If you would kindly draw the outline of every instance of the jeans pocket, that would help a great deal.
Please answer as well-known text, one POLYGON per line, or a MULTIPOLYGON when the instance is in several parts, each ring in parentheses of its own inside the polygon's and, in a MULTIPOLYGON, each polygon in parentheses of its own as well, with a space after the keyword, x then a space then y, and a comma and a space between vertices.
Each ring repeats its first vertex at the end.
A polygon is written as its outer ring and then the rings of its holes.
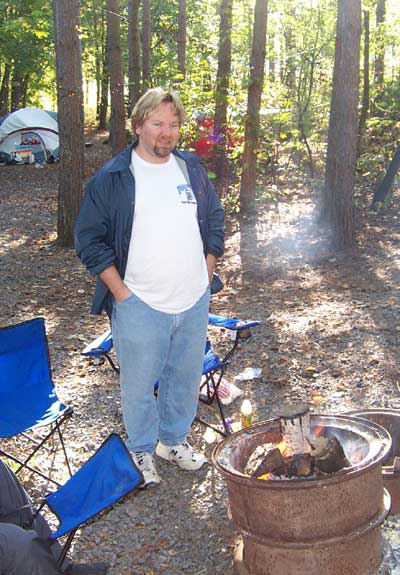
POLYGON ((115 300, 115 298, 114 297, 114 301, 117 306, 120 306, 130 302, 135 298, 135 295, 132 293, 130 296, 123 300, 115 300))

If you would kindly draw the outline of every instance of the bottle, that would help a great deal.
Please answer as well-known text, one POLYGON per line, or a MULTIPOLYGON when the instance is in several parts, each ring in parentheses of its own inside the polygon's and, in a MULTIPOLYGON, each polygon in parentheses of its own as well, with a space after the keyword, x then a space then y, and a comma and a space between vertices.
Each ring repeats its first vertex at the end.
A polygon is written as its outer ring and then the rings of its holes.
POLYGON ((248 427, 252 424, 253 414, 252 409, 252 405, 249 399, 244 399, 242 403, 240 411, 241 413, 241 427, 244 428, 248 427))

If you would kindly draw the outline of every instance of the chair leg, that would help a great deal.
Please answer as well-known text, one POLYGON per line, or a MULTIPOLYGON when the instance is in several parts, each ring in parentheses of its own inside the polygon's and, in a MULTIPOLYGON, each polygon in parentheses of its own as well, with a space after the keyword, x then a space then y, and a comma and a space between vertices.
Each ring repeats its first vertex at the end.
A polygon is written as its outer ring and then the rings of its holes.
POLYGON ((118 366, 116 366, 116 365, 112 359, 107 352, 106 354, 105 352, 105 356, 113 370, 117 373, 119 374, 120 372, 120 370, 118 366))
MULTIPOLYGON (((68 418, 72 415, 72 409, 66 412, 59 421, 54 422, 55 428, 52 428, 47 434, 41 441, 37 443, 36 447, 33 451, 28 457, 22 467, 25 467, 26 465, 39 450, 43 447, 50 437, 54 434, 56 429, 57 429, 59 435, 61 435, 60 427, 66 420, 68 418)), ((68 467, 70 474, 71 472, 63 440, 61 438, 61 442, 68 467)), ((21 468, 18 468, 15 473, 19 472, 21 468)))
POLYGON ((60 567, 63 565, 64 561, 69 550, 78 527, 69 532, 67 539, 64 545, 58 558, 57 557, 57 562, 60 567))
POLYGON ((216 398, 217 404, 220 414, 221 419, 225 430, 225 436, 230 435, 231 431, 228 426, 223 410, 222 404, 220 399, 217 393, 216 394, 216 398))
POLYGON ((63 451, 65 460, 67 465, 70 477, 72 477, 72 472, 68 458, 64 441, 61 431, 60 427, 61 423, 60 425, 57 421, 56 424, 56 425, 59 438, 63 451))
POLYGON ((21 469, 25 468, 34 473, 51 482, 59 487, 61 487, 62 484, 56 481, 50 477, 46 475, 37 469, 32 467, 19 459, 16 457, 2 450, 0 450, 0 454, 4 456, 4 457, 12 460, 19 464, 19 468, 15 471, 16 476, 20 470, 21 472, 21 469))
POLYGON ((222 404, 218 394, 218 389, 226 369, 221 369, 218 374, 210 372, 206 377, 205 385, 207 390, 207 398, 200 400, 204 403, 210 406, 214 400, 216 400, 221 420, 223 425, 224 431, 222 431, 217 427, 209 423, 205 420, 197 416, 196 416, 195 420, 199 422, 212 429, 224 437, 228 436, 231 432, 227 423, 223 410, 222 404), (214 381, 214 376, 216 376, 218 380, 214 381))
POLYGON ((240 338, 240 333, 238 330, 236 333, 235 339, 231 348, 225 356, 222 361, 227 367, 231 358, 235 352, 239 344, 240 338))
POLYGON ((61 484, 43 473, 39 470, 29 465, 30 461, 42 447, 44 448, 47 441, 57 432, 59 437, 70 476, 72 476, 72 472, 70 466, 65 446, 61 431, 61 425, 72 415, 73 411, 72 409, 68 409, 58 422, 57 420, 51 429, 41 441, 33 440, 28 435, 24 434, 28 439, 34 442, 36 446, 35 448, 24 461, 6 452, 0 451, 2 453, 7 457, 19 464, 19 466, 15 471, 16 476, 23 468, 25 468, 60 487, 61 484))
POLYGON ((198 416, 196 416, 195 419, 196 422, 200 423, 213 430, 217 433, 223 437, 227 437, 228 433, 227 435, 226 431, 223 431, 214 425, 208 422, 202 418, 198 416))

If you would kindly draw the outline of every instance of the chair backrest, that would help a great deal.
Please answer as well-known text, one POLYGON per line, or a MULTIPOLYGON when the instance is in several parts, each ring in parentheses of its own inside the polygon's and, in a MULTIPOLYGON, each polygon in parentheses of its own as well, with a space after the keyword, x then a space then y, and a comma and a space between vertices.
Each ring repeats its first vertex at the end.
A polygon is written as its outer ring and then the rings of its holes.
POLYGON ((207 338, 206 342, 205 353, 203 360, 202 375, 205 375, 211 371, 224 367, 224 364, 214 352, 212 348, 210 340, 207 338))
POLYGON ((61 405, 56 394, 52 380, 44 318, 36 318, 20 324, 0 329, 0 437, 8 437, 25 431, 39 422, 44 423, 54 420, 55 416, 59 416, 61 405))
POLYGON ((57 516, 60 522, 58 530, 52 536, 53 540, 75 529, 80 525, 117 501, 136 487, 143 481, 143 477, 133 461, 124 443, 119 435, 112 433, 103 443, 94 455, 61 487, 55 492, 47 496, 45 501, 50 508, 57 516))

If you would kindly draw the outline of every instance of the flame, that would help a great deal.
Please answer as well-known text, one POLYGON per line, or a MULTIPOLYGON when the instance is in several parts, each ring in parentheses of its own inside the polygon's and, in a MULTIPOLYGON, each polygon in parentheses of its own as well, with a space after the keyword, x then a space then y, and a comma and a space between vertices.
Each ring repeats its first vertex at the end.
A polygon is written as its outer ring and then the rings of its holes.
POLYGON ((257 477, 258 480, 268 480, 272 478, 272 473, 266 473, 257 477))
POLYGON ((279 449, 283 457, 289 456, 293 454, 293 450, 289 447, 289 445, 283 440, 279 442, 276 447, 279 449))
POLYGON ((322 425, 317 425, 313 430, 313 435, 317 437, 318 437, 322 434, 324 430, 324 426, 322 425))

